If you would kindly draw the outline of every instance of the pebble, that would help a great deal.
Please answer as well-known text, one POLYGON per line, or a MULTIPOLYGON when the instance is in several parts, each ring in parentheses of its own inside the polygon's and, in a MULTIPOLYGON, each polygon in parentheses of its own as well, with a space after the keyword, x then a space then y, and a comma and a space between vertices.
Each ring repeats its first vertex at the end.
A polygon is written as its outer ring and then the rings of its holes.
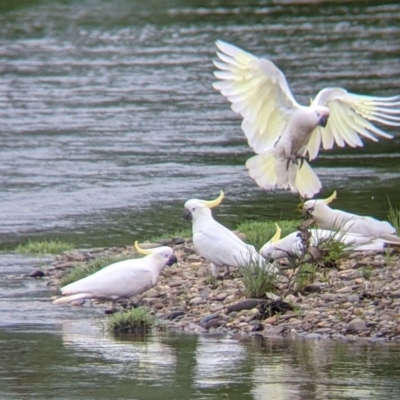
POLYGON ((43 271, 39 270, 35 270, 33 271, 28 275, 27 275, 28 277, 37 278, 41 278, 45 276, 45 273, 43 271))
POLYGON ((346 325, 346 332, 351 333, 358 333, 364 331, 365 331, 368 329, 364 321, 360 319, 354 319, 346 325))

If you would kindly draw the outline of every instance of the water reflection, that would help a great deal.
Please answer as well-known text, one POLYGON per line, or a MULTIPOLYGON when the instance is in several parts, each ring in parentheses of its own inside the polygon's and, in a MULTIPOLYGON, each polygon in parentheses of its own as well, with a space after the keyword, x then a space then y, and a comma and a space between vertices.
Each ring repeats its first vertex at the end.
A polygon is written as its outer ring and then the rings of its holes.
POLYGON ((0 329, 0 348, 2 352, 0 363, 0 376, 2 380, 1 398, 25 398, 28 394, 36 398, 78 399, 99 398, 115 399, 184 398, 198 399, 219 398, 261 400, 375 399, 380 398, 397 399, 400 388, 399 380, 400 370, 397 361, 400 354, 400 346, 374 344, 370 345, 326 341, 240 340, 236 338, 226 338, 172 334, 162 334, 142 338, 132 337, 112 337, 102 332, 97 323, 84 321, 54 325, 52 331, 32 332, 26 327, 12 331, 0 329))
MULTIPOLYGON (((161 375, 163 378, 163 382, 171 382, 174 378, 176 362, 176 355, 174 349, 167 344, 162 343, 160 338, 155 337, 150 341, 146 336, 131 338, 127 337, 115 338, 110 337, 99 331, 99 328, 90 323, 83 321, 62 324, 62 341, 65 348, 73 350, 74 353, 83 358, 85 365, 84 369, 86 370, 91 361, 94 361, 94 365, 90 365, 96 368, 96 374, 103 374, 120 376, 126 374, 130 369, 135 371, 135 379, 142 381, 148 381, 155 385, 162 384, 157 382, 161 375), (96 362, 99 358, 103 361, 100 363, 96 362)), ((104 323, 104 318, 102 320, 99 324, 104 323)))
POLYGON ((201 388, 210 388, 220 386, 228 386, 232 381, 232 376, 236 377, 238 381, 242 381, 243 375, 238 373, 246 360, 247 356, 244 345, 239 340, 230 338, 217 338, 200 336, 198 340, 196 350, 196 366, 194 370, 194 375, 193 380, 195 387, 201 388))

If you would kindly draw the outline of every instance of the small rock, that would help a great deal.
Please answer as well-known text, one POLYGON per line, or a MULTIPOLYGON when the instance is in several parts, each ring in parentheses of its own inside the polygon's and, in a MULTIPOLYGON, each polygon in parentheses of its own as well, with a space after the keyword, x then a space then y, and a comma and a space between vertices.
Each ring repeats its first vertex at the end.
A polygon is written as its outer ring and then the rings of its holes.
POLYGON ((319 285, 315 284, 310 284, 306 286, 305 286, 303 290, 304 293, 316 293, 321 291, 321 287, 319 285))
POLYGON ((235 301, 236 297, 237 296, 233 294, 228 296, 227 296, 224 301, 225 304, 231 303, 231 302, 235 301))
POLYGON ((338 273, 338 277, 341 279, 355 279, 360 277, 360 273, 359 270, 347 269, 348 270, 343 270, 338 273))
POLYGON ((221 326, 221 325, 225 325, 226 323, 225 321, 219 318, 214 318, 206 323, 203 327, 203 328, 207 330, 211 328, 215 328, 221 326))
POLYGON ((357 333, 365 331, 369 330, 368 329, 365 323, 362 319, 354 319, 349 323, 347 324, 346 328, 346 332, 349 333, 357 333))
POLYGON ((317 339, 321 339, 322 337, 322 335, 318 333, 309 333, 304 336, 308 339, 313 339, 313 340, 317 339))
POLYGON ((223 293, 219 293, 216 297, 215 295, 215 300, 220 301, 221 301, 225 300, 228 295, 229 294, 225 292, 221 292, 223 293))
POLYGON ((39 270, 34 270, 36 271, 32 271, 28 276, 28 277, 37 278, 41 278, 46 275, 45 274, 43 271, 39 270))
POLYGON ((146 297, 151 298, 155 298, 160 297, 160 292, 156 291, 158 290, 153 289, 149 289, 149 290, 145 292, 146 297))
POLYGON ((161 317, 163 319, 170 320, 174 320, 176 318, 185 314, 184 311, 180 310, 175 310, 177 311, 174 311, 161 317))
POLYGON ((344 293, 350 293, 352 290, 353 289, 349 286, 345 286, 341 288, 336 290, 336 292, 341 294, 344 293))
POLYGON ((204 304, 206 303, 206 299, 205 301, 202 297, 198 297, 198 296, 193 298, 189 301, 189 305, 197 305, 204 304))
POLYGON ((312 333, 321 334, 326 334, 331 332, 333 330, 330 328, 319 328, 313 331, 315 332, 312 333))
POLYGON ((273 324, 277 321, 277 317, 275 316, 271 316, 273 317, 270 317, 266 319, 263 321, 265 325, 266 324, 273 324))
POLYGON ((210 321, 213 319, 219 318, 221 317, 220 314, 210 314, 212 315, 207 315, 201 318, 200 322, 199 320, 199 325, 203 327, 210 321))
POLYGON ((266 331, 264 332, 268 335, 277 335, 282 333, 285 329, 285 327, 281 325, 276 325, 278 326, 272 326, 266 331))
POLYGON ((237 303, 231 305, 227 308, 227 312, 228 314, 233 311, 249 310, 254 308, 261 303, 265 302, 265 300, 259 299, 247 299, 237 303))
POLYGON ((348 302, 353 303, 358 303, 359 301, 360 300, 358 295, 356 294, 351 294, 353 295, 349 295, 348 298, 348 302))
POLYGON ((256 324, 258 325, 253 326, 253 329, 252 327, 251 332, 258 332, 264 330, 264 325, 263 325, 260 323, 256 324))

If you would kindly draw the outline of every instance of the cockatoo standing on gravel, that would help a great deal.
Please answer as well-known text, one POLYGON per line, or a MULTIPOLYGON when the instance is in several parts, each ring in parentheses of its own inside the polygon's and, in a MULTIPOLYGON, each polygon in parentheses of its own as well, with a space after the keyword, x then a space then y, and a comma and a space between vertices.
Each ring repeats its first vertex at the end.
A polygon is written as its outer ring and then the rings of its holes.
POLYGON ((321 189, 321 182, 305 159, 314 160, 317 156, 322 143, 323 149, 331 149, 335 143, 340 147, 347 145, 352 147, 363 146, 361 136, 377 142, 377 137, 392 138, 392 136, 373 125, 370 121, 390 126, 400 126, 400 96, 380 97, 352 94, 341 88, 326 88, 320 91, 308 107, 297 103, 290 90, 284 75, 270 60, 258 58, 234 46, 221 41, 216 41, 219 60, 213 62, 219 70, 214 73, 220 81, 213 84, 214 88, 218 90, 232 103, 231 108, 243 117, 242 128, 250 146, 257 155, 250 158, 246 163, 250 175, 260 187, 270 190, 277 188, 290 188, 292 192, 298 193, 304 198, 310 198, 321 189))
MULTIPOLYGON (((345 250, 360 251, 379 251, 385 248, 385 241, 381 239, 353 233, 345 233, 322 229, 310 229, 311 236, 310 245, 317 247, 323 240, 334 240, 342 243, 346 245, 345 250)), ((278 259, 292 255, 300 255, 302 250, 303 245, 299 231, 294 232, 281 239, 280 237, 281 233, 281 228, 277 225, 277 229, 275 234, 260 250, 260 254, 267 259, 278 259)))
POLYGON ((335 190, 332 195, 325 199, 316 199, 308 200, 304 203, 303 208, 315 221, 320 228, 327 229, 349 233, 355 233, 376 238, 380 238, 385 240, 388 243, 400 245, 400 237, 396 236, 396 230, 388 221, 381 221, 368 216, 361 216, 336 209, 332 209, 327 205, 337 198, 337 194, 335 190))
MULTIPOLYGON (((218 206, 224 198, 224 194, 221 190, 220 195, 217 199, 209 201, 195 199, 191 199, 185 202, 183 216, 187 221, 192 221, 193 243, 200 255, 210 262, 211 272, 214 277, 218 277, 218 266, 236 267, 245 266, 250 263, 255 263, 262 266, 266 265, 265 260, 259 254, 254 247, 245 243, 236 235, 231 231, 213 219, 211 208, 218 206)), ((269 266, 265 268, 272 273, 276 272, 275 267, 269 266)))
POLYGON ((114 263, 86 277, 61 288, 61 294, 66 297, 59 298, 52 303, 57 304, 62 304, 84 299, 94 299, 111 302, 111 309, 113 310, 115 306, 115 302, 121 299, 129 299, 140 294, 156 285, 159 274, 166 265, 171 265, 178 262, 170 247, 165 246, 147 250, 140 248, 136 241, 135 247, 138 252, 146 255, 146 257, 135 259, 131 259, 114 263))

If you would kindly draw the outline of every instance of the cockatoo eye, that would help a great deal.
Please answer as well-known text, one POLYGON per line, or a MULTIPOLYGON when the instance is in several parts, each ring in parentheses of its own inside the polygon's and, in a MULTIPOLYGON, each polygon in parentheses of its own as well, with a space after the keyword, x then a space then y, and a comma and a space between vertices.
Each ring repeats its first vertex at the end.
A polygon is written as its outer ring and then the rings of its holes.
POLYGON ((192 207, 191 210, 193 212, 197 209, 194 207, 192 207))

